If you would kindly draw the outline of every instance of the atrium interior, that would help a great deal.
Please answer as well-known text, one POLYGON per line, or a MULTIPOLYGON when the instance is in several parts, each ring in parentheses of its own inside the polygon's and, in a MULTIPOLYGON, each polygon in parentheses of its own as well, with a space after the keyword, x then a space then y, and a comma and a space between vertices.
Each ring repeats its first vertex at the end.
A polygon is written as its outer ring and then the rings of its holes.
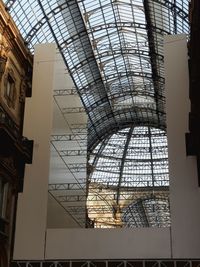
MULTIPOLYGON (((200 7, 195 1, 183 0, 42 0, 32 1, 4 0, 1 4, 9 15, 8 24, 11 19, 16 26, 27 50, 33 59, 32 92, 31 97, 26 99, 23 123, 23 135, 33 141, 33 151, 32 164, 26 166, 24 174, 23 191, 19 193, 16 215, 14 244, 11 253, 12 267, 67 266, 74 260, 94 259, 99 260, 105 260, 124 259, 123 267, 128 258, 142 260, 149 259, 200 259, 200 216, 199 212, 200 194, 198 185, 200 148, 198 138, 198 106, 191 101, 191 94, 198 101, 197 93, 191 93, 193 74, 192 58, 195 58, 191 49, 193 42, 197 44, 198 38, 192 38, 192 28, 197 35, 199 29, 195 23, 195 11, 200 13, 200 7), (191 66, 188 70, 188 55, 191 66)), ((86 261, 88 267, 101 266, 97 264, 86 261)), ((11 74, 9 93, 15 80, 11 74)), ((200 263, 185 262, 185 266, 191 263, 195 267, 200 263)), ((172 267, 167 263, 162 266, 172 267)))
MULTIPOLYGON (((6 2, 9 11, 32 52, 36 43, 55 42, 58 46, 59 50, 72 79, 83 106, 63 108, 61 103, 61 113, 77 113, 86 112, 88 119, 86 129, 87 133, 87 173, 85 195, 82 200, 87 207, 87 211, 79 208, 67 208, 68 213, 86 213, 85 226, 108 227, 121 227, 156 226, 169 225, 170 221, 169 216, 168 183, 168 164, 167 143, 165 135, 166 126, 164 86, 164 61, 163 42, 164 36, 170 34, 189 33, 188 8, 188 1, 176 1, 176 4, 169 1, 98 1, 53 1, 26 2, 10 1, 6 2), (103 187, 103 193, 98 193, 99 187, 103 187), (103 217, 103 225, 98 221, 103 217), (143 187, 146 192, 142 195, 143 187), (123 199, 127 199, 126 204, 123 199)), ((83 172, 83 177, 86 166, 86 162, 77 161, 66 164, 70 171, 83 172)), ((63 161, 69 155, 75 153, 84 155, 85 151, 79 150, 73 152, 68 146, 68 151, 58 150, 56 151, 63 161)), ((59 197, 56 191, 56 199, 63 201, 63 191, 59 197)), ((78 191, 74 198, 79 198, 78 191)), ((55 102, 59 105, 59 99, 55 102)))

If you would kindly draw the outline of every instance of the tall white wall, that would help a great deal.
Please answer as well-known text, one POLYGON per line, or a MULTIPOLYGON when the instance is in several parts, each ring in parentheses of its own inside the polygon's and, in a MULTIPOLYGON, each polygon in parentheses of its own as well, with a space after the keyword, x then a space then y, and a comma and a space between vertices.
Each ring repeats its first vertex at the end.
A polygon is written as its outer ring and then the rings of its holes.
POLYGON ((24 125, 24 136, 34 140, 33 161, 32 165, 27 165, 25 171, 24 188, 23 193, 19 194, 19 199, 17 211, 16 234, 15 240, 14 259, 43 259, 44 255, 47 207, 49 169, 50 147, 50 138, 52 126, 52 91, 54 72, 55 45, 49 44, 51 45, 38 45, 35 49, 32 94, 31 98, 26 100, 25 118, 24 125))
POLYGON ((166 101, 168 148, 169 152, 170 193, 172 228, 172 250, 174 258, 200 258, 200 191, 198 184, 196 161, 195 157, 190 156, 186 157, 185 134, 188 130, 188 114, 190 109, 189 94, 189 86, 186 35, 178 35, 176 36, 168 36, 165 40, 165 66, 166 88, 166 101))

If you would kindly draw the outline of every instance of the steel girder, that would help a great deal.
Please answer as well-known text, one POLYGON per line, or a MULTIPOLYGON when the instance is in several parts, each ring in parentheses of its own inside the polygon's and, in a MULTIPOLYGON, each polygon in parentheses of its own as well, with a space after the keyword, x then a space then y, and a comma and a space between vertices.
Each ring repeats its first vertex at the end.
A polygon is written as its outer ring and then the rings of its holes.
POLYGON ((68 89, 57 89, 53 91, 53 96, 55 97, 59 96, 72 95, 77 95, 77 90, 75 88, 72 88, 68 89))
POLYGON ((75 134, 70 134, 56 135, 52 135, 51 138, 51 142, 59 142, 66 141, 64 142, 69 141, 77 140, 80 141, 85 141, 86 137, 87 134, 85 133, 73 133, 75 134))
POLYGON ((71 150, 59 150, 60 156, 63 157, 79 156, 85 156, 87 155, 87 151, 84 149, 80 150, 82 149, 73 150, 69 149, 71 150))
POLYGON ((49 191, 54 191, 63 190, 67 191, 65 190, 78 190, 86 188, 86 186, 85 182, 81 182, 83 183, 63 183, 57 184, 59 183, 53 184, 49 184, 49 191))

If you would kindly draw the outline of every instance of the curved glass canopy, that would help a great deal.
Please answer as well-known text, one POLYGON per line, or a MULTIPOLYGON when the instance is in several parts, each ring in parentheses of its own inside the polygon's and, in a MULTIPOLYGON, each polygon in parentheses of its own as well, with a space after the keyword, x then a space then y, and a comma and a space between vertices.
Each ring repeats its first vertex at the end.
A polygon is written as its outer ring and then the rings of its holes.
POLYGON ((56 43, 72 78, 88 116, 88 176, 87 187, 88 191, 87 204, 87 212, 89 217, 97 227, 108 227, 169 226, 170 221, 169 214, 168 187, 169 183, 165 114, 163 38, 168 34, 189 33, 188 12, 189 0, 55 0, 4 0, 6 6, 22 34, 28 47, 34 52, 34 45, 38 43, 52 42, 56 43))
POLYGON ((136 227, 151 227, 155 226, 164 227, 169 226, 170 222, 169 202, 168 198, 169 192, 168 153, 167 148, 167 138, 165 132, 156 128, 146 127, 131 127, 119 131, 103 141, 96 147, 90 155, 88 173, 88 179, 89 183, 87 204, 89 208, 88 215, 91 220, 95 223, 96 227, 103 226, 136 227), (98 203, 98 213, 96 210, 96 203, 98 203))
POLYGON ((168 168, 168 163, 167 140, 165 132, 161 130, 149 127, 131 127, 119 131, 103 141, 96 147, 90 155, 90 159, 89 161, 92 170, 89 178, 90 182, 99 183, 108 187, 116 188, 119 187, 152 187, 169 186, 168 168))
POLYGON ((51 42, 56 42, 73 79, 89 118, 88 127, 89 131, 88 140, 88 147, 90 151, 105 137, 113 132, 131 125, 148 125, 164 129, 165 125, 163 51, 163 38, 165 34, 188 33, 188 0, 92 0, 77 1, 73 0, 43 0, 31 1, 7 0, 5 3, 31 50, 36 43, 51 42))
POLYGON ((124 224, 124 227, 128 228, 137 227, 169 227, 170 225, 170 218, 169 205, 168 196, 162 196, 158 197, 154 196, 137 200, 135 203, 131 203, 128 207, 124 208, 123 211, 122 220, 124 224))

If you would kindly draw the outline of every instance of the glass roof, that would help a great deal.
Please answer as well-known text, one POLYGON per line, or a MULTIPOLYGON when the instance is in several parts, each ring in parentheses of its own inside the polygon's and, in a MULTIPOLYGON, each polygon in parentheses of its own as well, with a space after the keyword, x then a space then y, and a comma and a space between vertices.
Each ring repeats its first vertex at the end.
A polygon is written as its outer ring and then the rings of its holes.
POLYGON ((152 196, 150 197, 137 200, 135 203, 132 203, 127 207, 123 209, 122 220, 124 224, 124 227, 128 228, 137 227, 169 227, 170 225, 170 219, 169 204, 168 197, 163 197, 165 196, 159 197, 152 196))
POLYGON ((167 186, 169 185, 168 164, 168 157, 167 140, 165 132, 158 129, 147 127, 134 127, 122 130, 113 135, 99 144, 90 155, 89 163, 91 164, 92 170, 89 177, 90 182, 98 183, 113 187, 146 187, 167 186))
POLYGON ((169 182, 168 159, 167 139, 165 131, 149 127, 131 127, 119 131, 101 142, 93 151, 90 155, 88 171, 88 185, 89 183, 87 205, 89 207, 88 216, 94 223, 96 227, 108 226, 111 227, 168 227, 170 223, 169 198, 169 182), (98 202, 98 213, 95 207, 98 202))
POLYGON ((56 42, 68 68, 84 105, 89 118, 88 128, 89 128, 88 144, 90 151, 110 133, 131 125, 146 125, 158 127, 164 129, 165 125, 163 51, 163 38, 164 34, 188 33, 188 1, 175 0, 150 0, 146 1, 140 0, 86 0, 82 1, 68 0, 46 0, 30 1, 8 0, 5 3, 21 32, 29 47, 32 51, 35 43, 56 42))
POLYGON ((89 218, 96 227, 125 227, 170 226, 168 197, 169 191, 168 162, 165 118, 164 71, 163 37, 168 34, 189 33, 188 10, 190 0, 69 0, 4 0, 5 4, 31 51, 34 52, 34 45, 38 43, 55 42, 61 54, 83 104, 88 116, 88 179, 87 214, 89 218))

